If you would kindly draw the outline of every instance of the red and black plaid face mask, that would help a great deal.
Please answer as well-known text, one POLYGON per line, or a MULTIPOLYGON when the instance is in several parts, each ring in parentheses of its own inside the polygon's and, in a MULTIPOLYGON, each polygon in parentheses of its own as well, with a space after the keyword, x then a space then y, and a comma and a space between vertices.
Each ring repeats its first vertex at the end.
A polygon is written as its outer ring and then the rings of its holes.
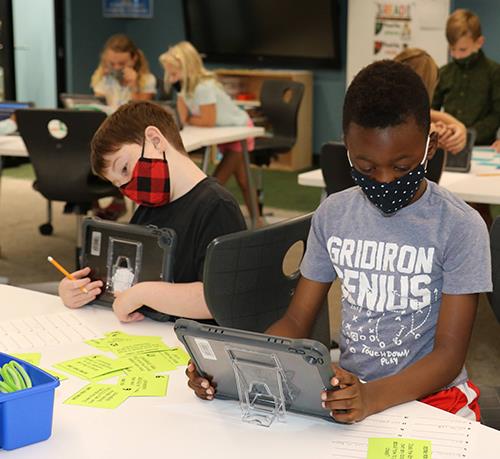
POLYGON ((144 142, 143 144, 141 155, 136 164, 133 171, 131 180, 120 187, 121 192, 138 204, 150 207, 155 207, 167 204, 170 200, 170 179, 168 162, 163 151, 163 159, 144 158, 144 142))

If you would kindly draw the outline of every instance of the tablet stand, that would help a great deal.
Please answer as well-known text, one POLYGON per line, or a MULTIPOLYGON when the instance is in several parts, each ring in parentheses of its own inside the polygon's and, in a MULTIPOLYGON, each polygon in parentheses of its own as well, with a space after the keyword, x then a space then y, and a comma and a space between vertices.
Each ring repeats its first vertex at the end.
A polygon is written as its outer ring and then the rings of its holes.
POLYGON ((285 372, 279 360, 277 355, 252 351, 226 346, 226 351, 229 355, 231 364, 235 375, 242 414, 242 421, 268 427, 276 420, 284 422, 286 413, 286 405, 292 398, 285 372))

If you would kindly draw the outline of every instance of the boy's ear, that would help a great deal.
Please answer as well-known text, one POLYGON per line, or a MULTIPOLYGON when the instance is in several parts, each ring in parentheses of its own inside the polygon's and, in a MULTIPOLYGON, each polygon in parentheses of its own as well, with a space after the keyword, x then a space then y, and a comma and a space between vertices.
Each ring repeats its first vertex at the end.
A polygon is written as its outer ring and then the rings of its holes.
POLYGON ((427 154, 427 158, 428 160, 432 159, 436 152, 438 147, 438 143, 439 135, 437 132, 434 131, 429 133, 429 144, 427 154))
POLYGON ((481 49, 485 42, 485 38, 482 34, 481 36, 477 38, 476 42, 475 42, 479 49, 481 49))
POLYGON ((145 130, 145 136, 146 140, 153 144, 155 149, 162 152, 166 150, 169 145, 168 142, 160 131, 156 126, 148 126, 145 130))

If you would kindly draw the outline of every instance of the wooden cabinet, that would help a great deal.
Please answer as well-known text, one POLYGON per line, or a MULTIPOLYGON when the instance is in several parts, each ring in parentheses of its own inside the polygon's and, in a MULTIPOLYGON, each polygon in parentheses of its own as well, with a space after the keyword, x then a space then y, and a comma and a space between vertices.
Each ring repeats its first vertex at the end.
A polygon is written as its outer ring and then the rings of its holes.
MULTIPOLYGON (((217 69, 216 73, 225 90, 233 97, 243 94, 251 100, 240 102, 251 112, 253 106, 257 106, 263 81, 267 79, 280 79, 291 80, 303 83, 305 88, 304 94, 298 114, 298 127, 296 145, 287 153, 279 154, 271 164, 272 168, 292 171, 305 169, 311 166, 312 158, 312 126, 313 76, 312 72, 306 71, 280 70, 251 70, 229 69, 217 69)), ((257 118, 255 124, 261 124, 257 118)))

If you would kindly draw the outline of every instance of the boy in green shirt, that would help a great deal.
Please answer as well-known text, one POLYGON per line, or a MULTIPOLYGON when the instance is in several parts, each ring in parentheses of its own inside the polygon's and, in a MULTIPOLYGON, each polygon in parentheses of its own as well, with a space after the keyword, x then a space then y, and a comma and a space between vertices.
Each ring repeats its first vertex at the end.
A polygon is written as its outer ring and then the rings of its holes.
MULTIPOLYGON (((443 107, 446 112, 460 120, 468 128, 476 130, 476 145, 489 145, 495 140, 496 132, 500 125, 500 65, 494 61, 486 57, 481 49, 484 43, 485 39, 482 33, 479 17, 467 9, 457 9, 448 18, 446 28, 446 35, 450 50, 452 61, 439 70, 439 81, 435 91, 432 106, 434 110, 439 110, 443 107)), ((493 223, 489 205, 481 203, 470 203, 482 216, 488 227, 493 223)))
POLYGON ((476 143, 480 145, 490 145, 495 139, 495 135, 500 123, 500 65, 485 56, 481 48, 485 41, 478 16, 470 11, 463 9, 456 9, 447 20, 446 35, 449 44, 452 61, 440 69, 439 80, 433 99, 432 109, 440 110, 443 106, 445 111, 463 122, 467 128, 474 128, 477 134, 476 143))

